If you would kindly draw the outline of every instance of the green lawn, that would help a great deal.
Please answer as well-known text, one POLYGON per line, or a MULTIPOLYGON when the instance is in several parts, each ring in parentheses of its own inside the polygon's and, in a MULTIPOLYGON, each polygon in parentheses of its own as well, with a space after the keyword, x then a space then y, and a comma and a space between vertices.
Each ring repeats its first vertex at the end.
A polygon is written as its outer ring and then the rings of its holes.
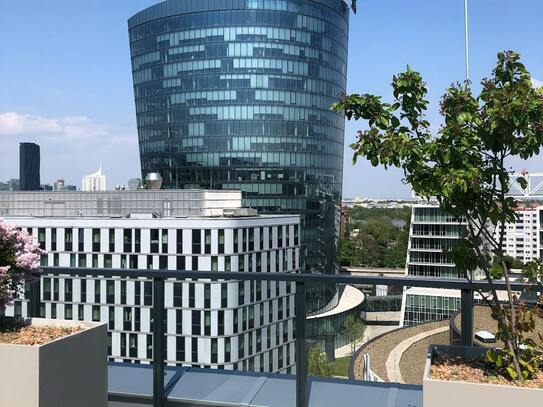
POLYGON ((350 357, 343 357, 341 358, 336 358, 335 362, 331 363, 331 372, 332 376, 341 376, 348 377, 349 375, 349 371, 350 357))

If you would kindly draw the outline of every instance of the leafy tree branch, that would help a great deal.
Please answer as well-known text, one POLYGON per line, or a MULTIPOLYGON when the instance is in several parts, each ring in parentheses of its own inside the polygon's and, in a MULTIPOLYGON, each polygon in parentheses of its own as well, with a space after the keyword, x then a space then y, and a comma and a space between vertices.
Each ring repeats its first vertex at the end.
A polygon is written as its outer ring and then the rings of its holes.
MULTIPOLYGON (((534 326, 533 319, 541 309, 529 309, 511 288, 510 266, 501 248, 504 241, 504 228, 495 236, 495 228, 516 220, 516 200, 508 195, 514 171, 505 164, 509 158, 528 159, 540 153, 543 142, 543 93, 533 88, 530 74, 520 60, 520 56, 512 51, 498 53, 498 60, 491 76, 482 81, 482 90, 478 96, 473 95, 470 82, 454 83, 441 98, 440 109, 444 123, 434 135, 425 116, 429 103, 426 98, 427 88, 420 74, 408 67, 406 71, 393 77, 392 84, 393 103, 383 102, 379 96, 364 94, 343 95, 332 107, 335 111, 343 111, 348 120, 365 120, 368 129, 358 131, 357 139, 351 146, 354 151, 353 162, 360 158, 368 159, 373 166, 396 167, 403 170, 405 180, 421 198, 437 200, 441 208, 462 223, 463 230, 458 243, 449 254, 459 270, 471 281, 481 275, 490 282, 490 294, 480 293, 487 301, 498 324, 498 338, 504 342, 504 349, 488 355, 498 370, 504 369, 511 379, 529 379, 543 362, 535 350, 535 343, 526 336, 534 326), (507 300, 502 303, 493 284, 494 278, 504 278, 507 289, 507 300)), ((529 272, 541 280, 541 265, 528 265, 529 272)), ((522 176, 515 181, 525 187, 528 181, 522 176)))

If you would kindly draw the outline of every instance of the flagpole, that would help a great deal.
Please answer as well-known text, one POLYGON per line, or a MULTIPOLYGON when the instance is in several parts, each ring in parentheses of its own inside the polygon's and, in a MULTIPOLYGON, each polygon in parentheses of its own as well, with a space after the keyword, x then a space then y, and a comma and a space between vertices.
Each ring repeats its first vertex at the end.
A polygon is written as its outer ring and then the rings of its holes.
POLYGON ((464 12, 465 34, 465 62, 466 76, 466 80, 470 80, 469 63, 469 40, 468 19, 468 0, 464 0, 464 12))

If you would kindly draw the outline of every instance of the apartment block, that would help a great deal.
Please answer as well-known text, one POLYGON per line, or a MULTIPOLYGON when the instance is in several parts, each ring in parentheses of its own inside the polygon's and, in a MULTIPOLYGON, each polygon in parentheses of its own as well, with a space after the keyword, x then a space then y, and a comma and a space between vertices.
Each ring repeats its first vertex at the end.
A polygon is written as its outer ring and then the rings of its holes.
MULTIPOLYGON (((412 210, 412 214, 405 274, 412 276, 425 276, 449 278, 462 277, 447 254, 447 250, 458 240, 463 227, 461 222, 443 211, 436 204, 416 204, 412 210)), ((543 206, 521 204, 517 209, 517 222, 497 226, 493 232, 496 237, 503 231, 503 240, 502 249, 505 254, 521 261, 525 264, 534 259, 543 257, 543 250, 541 246, 543 239, 543 206)), ((435 289, 427 288, 408 288, 403 292, 401 322, 402 326, 449 318, 460 306, 460 292, 456 290, 435 289)))

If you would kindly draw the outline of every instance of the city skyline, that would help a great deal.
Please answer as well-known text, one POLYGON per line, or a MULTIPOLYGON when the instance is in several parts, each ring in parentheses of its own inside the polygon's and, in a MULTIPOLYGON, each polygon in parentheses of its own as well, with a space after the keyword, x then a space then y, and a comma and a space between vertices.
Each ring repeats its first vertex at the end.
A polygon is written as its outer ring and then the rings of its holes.
MULTIPOLYGON (((101 163, 112 185, 125 184, 129 177, 139 177, 139 164, 136 125, 129 54, 127 20, 134 13, 159 1, 142 0, 130 2, 112 2, 97 1, 87 5, 61 1, 45 5, 35 1, 0 6, 0 26, 7 31, 0 41, 0 52, 9 59, 19 60, 22 64, 2 64, 0 74, 4 79, 0 96, 0 150, 6 158, 0 165, 0 179, 17 178, 19 142, 31 141, 40 144, 42 151, 42 183, 51 183, 62 176, 70 183, 78 185, 82 176, 91 172, 101 163), (48 38, 47 42, 37 42, 35 38, 48 38), (86 19, 83 23, 76 17, 84 15, 86 19), (33 80, 24 80, 31 75, 33 80)), ((461 1, 438 4, 417 1, 386 8, 382 2, 366 1, 359 4, 359 14, 351 16, 350 60, 348 70, 348 91, 378 93, 389 99, 389 84, 391 76, 405 68, 406 63, 420 71, 428 82, 432 107, 428 115, 436 129, 440 122, 436 110, 438 98, 448 85, 464 77, 463 44, 463 9, 461 1)), ((535 79, 543 79, 543 45, 537 42, 543 5, 535 0, 514 3, 488 0, 471 4, 470 13, 472 78, 476 85, 494 63, 496 51, 507 48, 518 50, 535 79)), ((401 184, 399 172, 374 169, 365 161, 352 168, 348 144, 353 141, 357 125, 349 122, 346 127, 343 196, 410 197, 410 187, 401 184)), ((529 163, 510 163, 516 169, 540 170, 536 159, 529 163)))

